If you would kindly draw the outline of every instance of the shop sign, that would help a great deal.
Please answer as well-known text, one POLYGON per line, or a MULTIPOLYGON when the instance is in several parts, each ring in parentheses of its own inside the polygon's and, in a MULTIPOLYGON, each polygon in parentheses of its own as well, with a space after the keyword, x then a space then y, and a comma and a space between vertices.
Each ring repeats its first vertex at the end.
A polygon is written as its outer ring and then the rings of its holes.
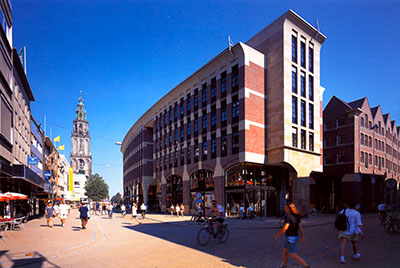
POLYGON ((28 161, 28 165, 38 165, 38 158, 34 156, 28 156, 27 163, 28 161))
POLYGON ((49 179, 51 176, 51 172, 44 172, 44 174, 45 178, 49 179))

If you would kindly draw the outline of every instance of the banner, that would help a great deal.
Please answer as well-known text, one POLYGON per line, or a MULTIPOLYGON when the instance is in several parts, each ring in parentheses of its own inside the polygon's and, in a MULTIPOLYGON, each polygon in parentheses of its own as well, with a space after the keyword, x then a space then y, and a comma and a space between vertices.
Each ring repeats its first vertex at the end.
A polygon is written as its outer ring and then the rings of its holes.
POLYGON ((58 137, 54 138, 54 142, 59 142, 60 140, 60 136, 56 136, 58 137))
POLYGON ((57 147, 57 150, 64 150, 64 145, 61 145, 57 147))

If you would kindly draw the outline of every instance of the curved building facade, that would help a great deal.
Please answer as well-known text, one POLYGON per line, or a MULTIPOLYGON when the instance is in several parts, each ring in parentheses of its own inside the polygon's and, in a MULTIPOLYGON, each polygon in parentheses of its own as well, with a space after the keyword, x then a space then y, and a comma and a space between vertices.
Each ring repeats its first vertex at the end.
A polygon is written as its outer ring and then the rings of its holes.
POLYGON ((166 212, 171 205, 184 204, 186 211, 194 210, 199 200, 207 207, 214 198, 224 206, 229 205, 232 214, 236 213, 240 204, 253 207, 259 216, 280 215, 287 198, 293 200, 306 210, 313 198, 310 194, 311 172, 322 172, 322 99, 323 89, 320 85, 320 49, 325 37, 295 13, 290 10, 245 43, 240 42, 219 54, 172 90, 146 111, 127 133, 122 144, 124 179, 124 196, 131 202, 146 202, 150 209, 166 212))

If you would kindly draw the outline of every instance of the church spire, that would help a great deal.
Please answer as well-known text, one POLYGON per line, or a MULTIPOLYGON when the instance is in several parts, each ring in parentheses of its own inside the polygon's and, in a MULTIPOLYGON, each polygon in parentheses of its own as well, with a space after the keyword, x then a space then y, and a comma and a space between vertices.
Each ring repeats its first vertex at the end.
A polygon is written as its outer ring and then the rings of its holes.
POLYGON ((78 120, 82 120, 86 121, 86 117, 87 113, 86 114, 85 106, 83 102, 84 102, 82 95, 82 89, 80 92, 80 98, 78 99, 78 103, 77 108, 75 112, 76 112, 76 119, 78 120))

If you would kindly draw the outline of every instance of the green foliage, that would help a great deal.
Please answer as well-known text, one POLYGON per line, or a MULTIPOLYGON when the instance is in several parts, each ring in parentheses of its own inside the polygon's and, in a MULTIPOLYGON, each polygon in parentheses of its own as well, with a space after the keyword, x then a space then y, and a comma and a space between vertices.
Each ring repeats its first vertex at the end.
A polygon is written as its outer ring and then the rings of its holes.
POLYGON ((102 176, 96 173, 87 180, 84 188, 85 190, 85 195, 90 199, 94 201, 100 201, 104 199, 108 198, 109 192, 109 188, 102 176))
POLYGON ((119 192, 111 198, 112 203, 114 203, 121 204, 122 202, 122 197, 120 193, 119 192))

